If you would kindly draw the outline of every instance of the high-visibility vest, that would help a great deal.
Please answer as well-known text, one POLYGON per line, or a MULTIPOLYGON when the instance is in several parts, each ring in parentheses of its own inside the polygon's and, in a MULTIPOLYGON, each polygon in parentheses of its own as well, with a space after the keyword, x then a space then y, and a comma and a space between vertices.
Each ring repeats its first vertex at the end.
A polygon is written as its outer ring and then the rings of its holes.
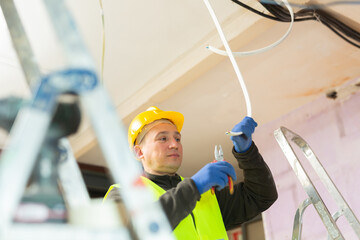
MULTIPOLYGON (((215 195, 211 194, 210 190, 201 195, 201 199, 197 203, 192 213, 193 213, 194 219, 190 214, 181 221, 174 230, 173 232, 177 239, 186 240, 214 240, 221 239, 228 240, 228 238, 224 224, 219 206, 215 195)), ((166 191, 147 178, 141 177, 145 185, 151 188, 155 194, 156 200, 162 195, 166 192, 166 191)), ((119 187, 118 183, 109 187, 109 189, 107 193, 104 198, 105 199, 113 187, 119 187)))

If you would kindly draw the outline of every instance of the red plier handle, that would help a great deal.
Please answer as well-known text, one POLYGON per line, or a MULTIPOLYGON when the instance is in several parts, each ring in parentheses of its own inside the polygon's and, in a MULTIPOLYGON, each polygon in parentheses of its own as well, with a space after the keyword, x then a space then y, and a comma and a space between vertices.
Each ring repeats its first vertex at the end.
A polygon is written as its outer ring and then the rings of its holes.
MULTIPOLYGON (((213 163, 219 161, 224 161, 223 155, 223 151, 221 145, 219 145, 219 149, 217 145, 215 145, 215 152, 214 150, 215 160, 214 159, 213 163)), ((230 194, 233 194, 234 190, 233 179, 228 174, 228 178, 229 190, 230 194)), ((211 189, 211 193, 213 194, 215 193, 215 189, 214 185, 211 189)))
MULTIPOLYGON (((229 190, 230 194, 232 195, 234 191, 234 187, 232 178, 229 176, 228 175, 229 190)), ((214 185, 211 189, 211 193, 214 194, 215 194, 215 189, 214 185)))

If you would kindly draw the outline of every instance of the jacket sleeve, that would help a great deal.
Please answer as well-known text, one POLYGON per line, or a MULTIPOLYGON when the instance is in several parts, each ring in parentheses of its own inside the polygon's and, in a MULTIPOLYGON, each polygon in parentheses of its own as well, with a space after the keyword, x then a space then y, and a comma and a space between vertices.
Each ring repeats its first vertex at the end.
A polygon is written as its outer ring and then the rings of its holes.
POLYGON ((251 219, 267 209, 275 202, 278 196, 274 180, 270 170, 260 154, 255 144, 253 143, 248 151, 244 153, 238 153, 233 149, 233 154, 237 160, 240 169, 243 169, 244 175, 244 182, 241 182, 234 185, 234 191, 233 195, 230 195, 228 187, 216 192, 217 199, 219 204, 226 229, 229 230, 238 226, 242 223, 251 219))
MULTIPOLYGON (((200 199, 200 195, 194 182, 190 179, 183 179, 177 186, 166 191, 159 199, 160 202, 166 215, 173 230, 174 230, 179 223, 186 217, 191 214, 197 203, 200 199)), ((109 200, 121 201, 121 196, 118 188, 113 188, 109 193, 106 199, 109 200)))

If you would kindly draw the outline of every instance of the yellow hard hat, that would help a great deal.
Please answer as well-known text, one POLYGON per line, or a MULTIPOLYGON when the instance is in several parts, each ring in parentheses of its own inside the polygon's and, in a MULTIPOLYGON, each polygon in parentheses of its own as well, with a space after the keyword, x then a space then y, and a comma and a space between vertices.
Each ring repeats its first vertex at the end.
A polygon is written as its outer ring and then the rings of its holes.
POLYGON ((162 119, 167 119, 171 121, 176 127, 179 132, 181 131, 183 124, 184 121, 184 117, 181 113, 172 111, 163 111, 156 107, 152 106, 145 111, 139 114, 134 118, 130 124, 128 131, 128 141, 131 149, 134 146, 136 138, 137 138, 139 134, 142 130, 144 126, 157 120, 162 119))

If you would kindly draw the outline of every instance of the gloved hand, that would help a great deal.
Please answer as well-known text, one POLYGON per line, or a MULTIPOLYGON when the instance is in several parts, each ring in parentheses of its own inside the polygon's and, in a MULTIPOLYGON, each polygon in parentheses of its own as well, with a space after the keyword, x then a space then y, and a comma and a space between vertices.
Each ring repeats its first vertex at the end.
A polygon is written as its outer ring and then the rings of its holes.
POLYGON ((230 175, 235 182, 236 178, 236 174, 234 169, 232 165, 229 163, 225 161, 218 161, 220 162, 211 163, 207 164, 194 175, 191 178, 195 183, 200 194, 202 194, 207 191, 213 186, 215 186, 219 190, 225 187, 228 183, 228 177, 226 176, 230 175))
POLYGON ((245 133, 239 136, 231 136, 231 141, 232 139, 235 149, 235 151, 239 153, 245 152, 250 148, 252 141, 252 135, 254 131, 257 124, 251 117, 245 117, 240 123, 236 124, 232 130, 232 132, 241 132, 245 133))

